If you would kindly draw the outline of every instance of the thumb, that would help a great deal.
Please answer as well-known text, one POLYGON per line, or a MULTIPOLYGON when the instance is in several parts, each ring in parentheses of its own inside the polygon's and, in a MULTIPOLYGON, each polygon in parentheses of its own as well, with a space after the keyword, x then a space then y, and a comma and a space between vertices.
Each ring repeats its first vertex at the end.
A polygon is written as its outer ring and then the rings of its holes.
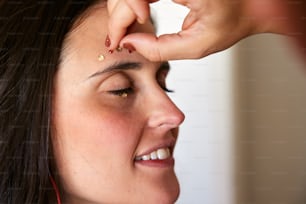
POLYGON ((124 37, 120 43, 122 47, 131 48, 131 46, 139 53, 148 59, 152 61, 161 61, 183 59, 187 59, 200 58, 202 55, 197 50, 195 53, 195 49, 201 47, 200 45, 195 45, 198 41, 192 36, 183 32, 179 32, 181 33, 165 34, 158 37, 156 35, 148 33, 133 33, 128 35, 124 37))

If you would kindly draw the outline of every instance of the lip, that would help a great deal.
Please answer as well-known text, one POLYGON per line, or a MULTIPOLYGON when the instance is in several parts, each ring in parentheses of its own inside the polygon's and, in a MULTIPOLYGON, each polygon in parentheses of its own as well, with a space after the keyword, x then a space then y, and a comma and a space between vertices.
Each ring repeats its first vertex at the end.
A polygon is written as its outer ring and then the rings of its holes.
POLYGON ((162 160, 144 160, 134 161, 136 165, 140 165, 150 167, 165 168, 169 168, 169 167, 173 168, 175 163, 175 161, 173 157, 174 156, 170 156, 169 158, 162 160))

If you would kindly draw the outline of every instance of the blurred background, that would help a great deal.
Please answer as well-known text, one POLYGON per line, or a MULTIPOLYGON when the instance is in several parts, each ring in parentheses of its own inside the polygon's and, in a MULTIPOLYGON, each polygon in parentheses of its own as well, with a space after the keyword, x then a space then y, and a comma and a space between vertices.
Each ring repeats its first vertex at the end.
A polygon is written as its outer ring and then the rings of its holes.
MULTIPOLYGON (((247 38, 231 48, 220 53, 212 55, 200 60, 183 60, 171 62, 172 69, 168 78, 168 87, 176 92, 169 95, 186 115, 186 119, 180 130, 179 140, 175 151, 176 165, 176 170, 181 186, 181 195, 177 203, 183 204, 301 204, 306 202, 306 64, 302 62, 291 42, 286 38, 281 36, 268 34, 262 34, 247 38)), ((174 4, 169 0, 165 0, 152 5, 153 16, 157 19, 156 23, 159 34, 179 31, 182 21, 188 10, 181 6, 174 4)))

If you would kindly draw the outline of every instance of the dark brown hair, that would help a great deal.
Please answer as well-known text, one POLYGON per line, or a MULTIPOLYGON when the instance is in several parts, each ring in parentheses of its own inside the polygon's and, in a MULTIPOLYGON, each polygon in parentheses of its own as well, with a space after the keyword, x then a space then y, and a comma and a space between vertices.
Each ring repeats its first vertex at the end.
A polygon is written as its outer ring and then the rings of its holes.
POLYGON ((52 160, 52 146, 50 141, 53 79, 60 61, 60 55, 63 43, 75 20, 87 9, 97 1, 91 0, 86 1, 74 0, 48 0, 44 1, 34 0, 13 1, 9 0, 0 0, 0 204, 25 204, 40 203, 47 204, 52 202, 48 199, 48 194, 55 196, 48 176, 54 174, 53 170, 56 169, 52 160))

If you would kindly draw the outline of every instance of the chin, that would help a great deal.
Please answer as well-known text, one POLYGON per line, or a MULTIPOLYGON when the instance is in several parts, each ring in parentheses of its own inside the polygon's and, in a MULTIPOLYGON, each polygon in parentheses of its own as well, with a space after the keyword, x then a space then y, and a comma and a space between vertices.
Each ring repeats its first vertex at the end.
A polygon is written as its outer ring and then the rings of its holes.
POLYGON ((180 191, 178 187, 174 192, 174 190, 170 192, 165 192, 161 195, 155 199, 154 200, 152 203, 157 204, 155 203, 162 204, 174 204, 177 200, 179 196, 180 191))
POLYGON ((147 203, 154 204, 158 203, 159 204, 174 204, 177 200, 179 196, 180 192, 180 187, 177 179, 175 176, 175 180, 171 181, 166 185, 161 187, 161 186, 157 189, 157 193, 154 197, 152 201, 153 202, 145 202, 147 203))
POLYGON ((176 190, 171 192, 166 196, 162 199, 160 199, 158 203, 163 204, 174 204, 177 200, 179 196, 180 192, 180 188, 178 187, 176 190))

